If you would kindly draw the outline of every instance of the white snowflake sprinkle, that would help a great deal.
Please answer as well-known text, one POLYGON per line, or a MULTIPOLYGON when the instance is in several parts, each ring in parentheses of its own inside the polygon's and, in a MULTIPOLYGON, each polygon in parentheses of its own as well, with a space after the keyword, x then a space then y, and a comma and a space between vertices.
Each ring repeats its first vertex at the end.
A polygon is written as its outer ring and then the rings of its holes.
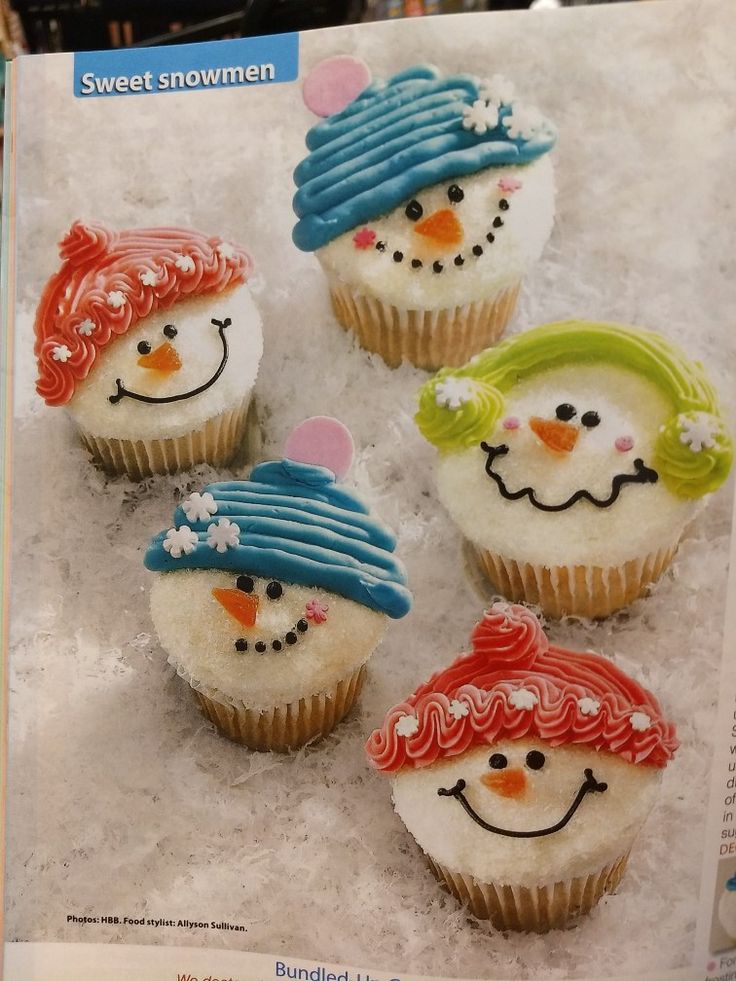
POLYGON ((510 105, 514 96, 514 86, 512 82, 497 73, 489 79, 484 81, 481 86, 479 92, 480 98, 496 106, 504 105, 510 105))
POLYGON ((163 542, 163 546, 164 550, 170 553, 171 557, 177 559, 183 555, 188 555, 193 552, 198 542, 198 535, 187 526, 183 525, 179 529, 173 528, 169 529, 163 542))
POLYGON ((469 714, 469 706, 464 702, 459 701, 458 699, 454 699, 450 703, 448 710, 450 715, 456 720, 463 718, 469 714))
POLYGON ((464 377, 448 377, 435 386, 435 400, 438 407, 445 407, 455 412, 465 404, 473 400, 476 391, 476 387, 472 379, 464 377))
POLYGON ((125 294, 121 290, 112 291, 107 293, 107 304, 114 309, 119 309, 123 307, 126 301, 125 294))
POLYGON ((683 416, 679 417, 680 427, 680 442, 689 447, 692 452, 697 453, 701 452, 703 448, 711 448, 715 446, 715 439, 720 429, 714 419, 706 413, 700 412, 693 417, 683 416))
POLYGON ((595 716, 599 714, 601 706, 600 701, 590 697, 583 697, 577 700, 578 709, 583 716, 595 716))
POLYGON ((239 526, 225 517, 222 517, 215 523, 210 524, 207 529, 207 544, 218 552, 223 554, 229 548, 239 545, 239 526))
POLYGON ((66 363, 71 356, 71 351, 67 345, 56 345, 52 350, 52 359, 57 362, 66 363))
POLYGON ((538 704, 539 700, 537 696, 534 692, 524 689, 519 689, 510 693, 508 697, 508 703, 513 707, 520 710, 531 710, 538 704))
POLYGON ((650 716, 643 712, 636 711, 630 717, 630 722, 632 729, 638 732, 642 732, 647 730, 651 727, 652 723, 650 716))
POLYGON ((218 507, 213 495, 209 492, 202 494, 198 492, 193 492, 186 500, 182 502, 182 507, 188 520, 193 521, 202 521, 206 520, 211 516, 217 513, 218 507))
POLYGON ((491 105, 480 99, 473 102, 472 106, 464 106, 462 126, 467 130, 472 130, 478 135, 484 135, 487 131, 495 128, 498 124, 498 109, 495 105, 491 105))
POLYGON ((396 721, 394 729, 397 735, 401 736, 408 737, 416 733, 419 728, 419 724, 418 719, 414 716, 408 715, 404 715, 396 721))
POLYGON ((235 258, 235 249, 233 245, 226 242, 222 242, 217 247, 217 251, 220 256, 226 260, 230 260, 235 258))
POLYGON ((89 336, 96 330, 96 324, 89 318, 87 318, 78 325, 77 330, 80 335, 89 336))
POLYGON ((176 256, 175 265, 176 268, 185 273, 190 273, 194 271, 195 267, 195 263, 191 256, 180 254, 176 256))
POLYGON ((157 274, 152 269, 146 269, 140 273, 139 278, 141 282, 144 286, 152 287, 155 286, 158 280, 157 274))
POLYGON ((536 108, 515 103, 510 114, 503 119, 503 124, 507 129, 509 138, 515 139, 530 140, 538 131, 542 127, 544 120, 542 115, 536 108))

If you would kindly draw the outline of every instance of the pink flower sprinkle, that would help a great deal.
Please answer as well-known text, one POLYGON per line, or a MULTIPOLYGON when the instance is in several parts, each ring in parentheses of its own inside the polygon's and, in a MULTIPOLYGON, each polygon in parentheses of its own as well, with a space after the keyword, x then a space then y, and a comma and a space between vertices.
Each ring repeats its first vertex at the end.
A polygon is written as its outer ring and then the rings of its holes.
POLYGON ((312 599, 305 605, 306 614, 307 618, 317 624, 325 622, 327 619, 327 612, 329 607, 320 603, 317 599, 312 599))
POLYGON ((513 416, 509 416, 504 419, 502 423, 503 428, 507 430, 517 430, 520 426, 520 421, 517 417, 513 416))
POLYGON ((372 229, 364 228, 355 233, 353 240, 355 247, 361 249, 366 249, 370 248, 374 245, 376 238, 376 234, 372 229))
POLYGON ((632 449, 634 445, 634 441, 633 437, 626 435, 628 436, 621 436, 616 439, 614 444, 616 449, 621 452, 626 452, 632 449))
POLYGON ((497 185, 500 190, 506 193, 513 193, 518 190, 523 186, 522 182, 514 178, 500 178, 497 185))

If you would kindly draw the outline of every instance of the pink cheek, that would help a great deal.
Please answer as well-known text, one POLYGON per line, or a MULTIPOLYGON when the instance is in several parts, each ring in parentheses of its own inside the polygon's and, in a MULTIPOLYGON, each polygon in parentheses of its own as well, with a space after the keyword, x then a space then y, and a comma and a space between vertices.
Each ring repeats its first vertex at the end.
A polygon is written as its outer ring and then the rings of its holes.
POLYGON ((630 436, 620 436, 615 441, 615 448, 620 452, 628 452, 634 447, 634 439, 630 436))
POLYGON ((519 429, 521 425, 519 418, 514 416, 510 416, 505 418, 502 422, 502 427, 506 430, 511 430, 511 431, 519 429))

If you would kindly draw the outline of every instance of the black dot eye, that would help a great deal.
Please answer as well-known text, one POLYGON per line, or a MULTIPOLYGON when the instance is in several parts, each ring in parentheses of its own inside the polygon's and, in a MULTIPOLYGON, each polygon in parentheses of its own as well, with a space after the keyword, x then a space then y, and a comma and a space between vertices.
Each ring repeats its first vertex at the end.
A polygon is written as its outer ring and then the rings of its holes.
POLYGON ((423 214, 423 209, 421 205, 417 200, 413 199, 406 207, 405 211, 406 217, 413 221, 419 220, 423 214))
POLYGON ((581 424, 587 428, 594 428, 600 424, 600 415, 595 411, 586 411, 581 418, 581 424))
POLYGON ((176 327, 172 324, 168 324, 163 327, 163 334, 168 338, 172 339, 176 336, 178 332, 176 327))
POLYGON ((236 651, 240 652, 244 652, 248 650, 248 643, 244 638, 240 638, 235 641, 235 647, 236 651))
POLYGON ((151 344, 147 341, 140 341, 137 346, 138 353, 142 355, 146 355, 150 353, 152 349, 151 344))
POLYGON ((533 770, 538 770, 542 769, 545 763, 545 756, 542 752, 535 750, 528 752, 526 759, 526 766, 533 770))
POLYGON ((507 758, 504 754, 498 753, 493 753, 489 760, 489 764, 492 769, 504 769, 508 764, 507 758))
POLYGON ((568 403, 562 403, 556 407, 555 413, 557 418, 562 421, 568 421, 572 419, 576 416, 577 412, 574 406, 568 403))
POLYGON ((266 593, 269 599, 276 600, 282 596, 283 592, 283 588, 280 583, 276 581, 268 582, 266 593))
POLYGON ((250 576, 242 575, 236 579, 236 588, 246 593, 252 593, 254 589, 254 581, 250 576))
POLYGON ((464 192, 460 186, 456 184, 453 184, 448 188, 447 195, 450 202, 456 204, 461 202, 464 198, 464 192))

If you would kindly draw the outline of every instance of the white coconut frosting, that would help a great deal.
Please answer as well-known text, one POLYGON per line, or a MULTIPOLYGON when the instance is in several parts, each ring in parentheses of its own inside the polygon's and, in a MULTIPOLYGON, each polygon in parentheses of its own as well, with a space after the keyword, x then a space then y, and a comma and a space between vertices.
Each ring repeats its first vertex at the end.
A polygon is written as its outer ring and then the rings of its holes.
POLYGON ((725 888, 721 895, 718 904, 718 918, 725 932, 732 938, 736 939, 736 891, 725 888))

